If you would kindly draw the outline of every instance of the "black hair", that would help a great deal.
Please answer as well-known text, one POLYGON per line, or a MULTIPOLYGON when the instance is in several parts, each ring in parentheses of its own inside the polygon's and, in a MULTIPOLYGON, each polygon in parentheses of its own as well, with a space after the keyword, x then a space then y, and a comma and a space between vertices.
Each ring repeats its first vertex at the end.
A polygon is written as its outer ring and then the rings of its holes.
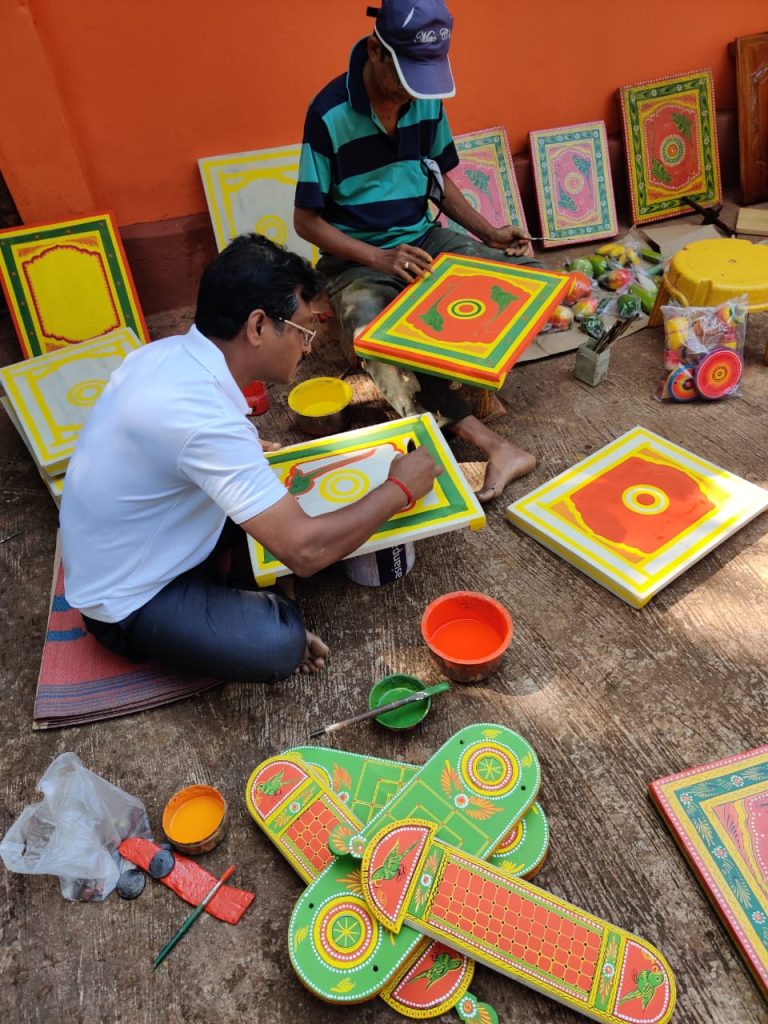
POLYGON ((310 302, 319 292, 318 274, 304 258, 274 243, 263 235, 251 233, 237 236, 218 255, 203 273, 199 286, 194 326, 204 335, 221 340, 231 340, 237 335, 254 309, 262 309, 270 319, 277 321, 292 317, 298 305, 296 294, 297 288, 304 302, 310 302))

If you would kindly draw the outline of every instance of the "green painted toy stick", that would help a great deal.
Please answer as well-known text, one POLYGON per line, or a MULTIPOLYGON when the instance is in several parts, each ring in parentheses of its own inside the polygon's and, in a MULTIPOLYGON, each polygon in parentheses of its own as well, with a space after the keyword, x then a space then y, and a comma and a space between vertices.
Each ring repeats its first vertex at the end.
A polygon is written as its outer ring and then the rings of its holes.
POLYGON ((209 892, 186 919, 178 931, 158 955, 152 964, 152 971, 156 970, 171 951, 202 913, 207 905, 235 871, 237 865, 233 865, 228 868, 214 885, 209 892))

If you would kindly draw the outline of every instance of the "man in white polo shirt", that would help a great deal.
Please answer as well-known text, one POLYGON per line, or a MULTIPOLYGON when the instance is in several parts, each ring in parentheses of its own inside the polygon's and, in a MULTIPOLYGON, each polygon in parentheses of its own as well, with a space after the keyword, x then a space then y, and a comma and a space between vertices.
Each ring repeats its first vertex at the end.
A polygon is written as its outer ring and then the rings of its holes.
POLYGON ((316 518, 308 517, 268 466, 241 389, 255 380, 284 384, 291 382, 303 354, 311 350, 314 314, 310 304, 318 289, 316 274, 305 260, 257 235, 238 236, 208 267, 201 280, 194 326, 184 335, 157 341, 128 356, 104 389, 79 439, 68 470, 61 512, 62 547, 67 601, 82 612, 86 626, 106 648, 136 660, 152 659, 222 678, 265 682, 283 678, 296 670, 313 671, 323 666, 327 647, 305 629, 297 604, 281 594, 237 589, 222 584, 217 568, 219 550, 235 536, 245 539, 234 523, 250 534, 299 576, 308 576, 352 552, 399 509, 429 491, 439 470, 424 447, 394 460, 389 480, 355 503, 316 518))

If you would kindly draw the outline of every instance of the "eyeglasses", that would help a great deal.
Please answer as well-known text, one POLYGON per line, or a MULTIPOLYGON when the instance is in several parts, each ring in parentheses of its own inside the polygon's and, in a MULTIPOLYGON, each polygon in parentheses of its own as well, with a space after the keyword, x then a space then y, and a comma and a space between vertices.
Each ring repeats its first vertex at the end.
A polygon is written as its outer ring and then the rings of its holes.
POLYGON ((317 334, 317 330, 311 330, 286 318, 278 318, 284 323, 294 328, 300 332, 302 336, 302 341, 304 350, 308 355, 311 351, 313 342, 317 334))

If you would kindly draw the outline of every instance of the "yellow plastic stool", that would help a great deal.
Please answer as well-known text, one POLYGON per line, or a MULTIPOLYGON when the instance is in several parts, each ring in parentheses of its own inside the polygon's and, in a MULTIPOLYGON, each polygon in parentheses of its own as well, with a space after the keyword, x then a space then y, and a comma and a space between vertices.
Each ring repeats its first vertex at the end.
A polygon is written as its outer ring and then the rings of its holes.
POLYGON ((661 307, 671 299, 684 306, 715 306, 726 300, 747 294, 749 312, 768 310, 768 246, 755 244, 747 240, 724 238, 693 242, 680 249, 672 258, 664 274, 649 322, 652 327, 662 322, 661 307))

